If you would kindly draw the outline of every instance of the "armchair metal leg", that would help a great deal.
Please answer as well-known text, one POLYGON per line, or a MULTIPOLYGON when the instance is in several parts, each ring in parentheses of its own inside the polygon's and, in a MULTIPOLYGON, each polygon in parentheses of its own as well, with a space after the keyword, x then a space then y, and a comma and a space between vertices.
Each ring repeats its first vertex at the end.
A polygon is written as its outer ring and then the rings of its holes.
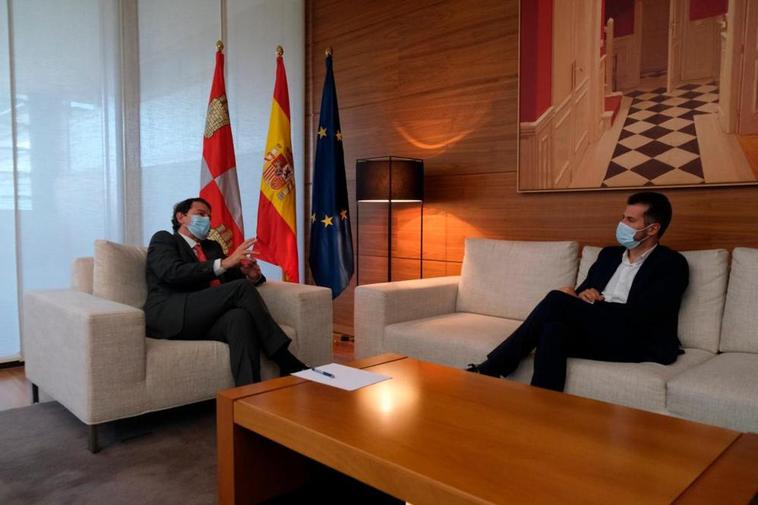
POLYGON ((34 404, 39 403, 39 389, 37 385, 32 383, 31 385, 32 387, 32 403, 34 404))
POLYGON ((88 425, 89 433, 88 448, 90 452, 94 454, 100 452, 100 447, 98 441, 98 425, 88 425))

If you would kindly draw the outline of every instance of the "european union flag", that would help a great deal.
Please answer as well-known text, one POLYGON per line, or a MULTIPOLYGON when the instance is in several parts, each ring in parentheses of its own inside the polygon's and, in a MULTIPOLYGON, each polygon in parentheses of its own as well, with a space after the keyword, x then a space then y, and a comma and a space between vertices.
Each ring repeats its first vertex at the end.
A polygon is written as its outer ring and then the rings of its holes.
POLYGON ((333 298, 337 297, 347 286, 354 272, 353 248, 344 160, 344 156, 331 54, 327 52, 326 63, 326 73, 320 111, 312 190, 311 225, 309 262, 314 279, 317 285, 331 288, 333 298))

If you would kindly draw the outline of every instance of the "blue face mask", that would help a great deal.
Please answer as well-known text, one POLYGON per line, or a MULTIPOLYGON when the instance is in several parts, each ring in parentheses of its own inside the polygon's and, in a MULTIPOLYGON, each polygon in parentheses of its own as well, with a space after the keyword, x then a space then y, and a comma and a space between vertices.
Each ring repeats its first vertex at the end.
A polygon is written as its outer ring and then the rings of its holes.
POLYGON ((210 218, 205 216, 197 215, 192 215, 190 224, 186 228, 197 238, 200 240, 206 239, 210 230, 210 218))
POLYGON ((640 245, 645 240, 650 237, 646 237, 641 240, 635 240, 634 237, 636 233, 644 230, 652 226, 652 224, 638 230, 626 224, 623 221, 618 224, 616 232, 616 238, 619 244, 628 249, 633 249, 640 245))

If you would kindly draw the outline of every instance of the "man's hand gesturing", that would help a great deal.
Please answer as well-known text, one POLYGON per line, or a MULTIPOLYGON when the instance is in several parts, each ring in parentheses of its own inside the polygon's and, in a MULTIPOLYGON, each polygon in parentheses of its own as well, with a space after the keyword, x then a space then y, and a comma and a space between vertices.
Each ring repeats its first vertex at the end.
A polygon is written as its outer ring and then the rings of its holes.
POLYGON ((247 259, 252 252, 248 250, 256 243, 256 239, 252 238, 246 240, 239 246, 228 256, 222 260, 221 265, 224 269, 228 269, 240 266, 242 260, 247 259))

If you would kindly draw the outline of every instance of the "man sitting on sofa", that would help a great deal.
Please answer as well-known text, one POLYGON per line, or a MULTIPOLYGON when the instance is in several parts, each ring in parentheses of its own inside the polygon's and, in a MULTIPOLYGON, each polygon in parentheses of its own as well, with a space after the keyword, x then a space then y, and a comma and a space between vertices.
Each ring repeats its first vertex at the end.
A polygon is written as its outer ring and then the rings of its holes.
POLYGON ((678 314, 683 294, 689 282, 689 268, 686 260, 680 253, 658 244, 672 218, 671 204, 663 194, 643 191, 630 196, 621 221, 617 226, 616 237, 620 246, 604 247, 589 271, 586 280, 575 290, 571 287, 552 291, 540 302, 513 334, 492 351, 482 363, 468 366, 469 371, 497 377, 510 375, 525 357, 535 350, 533 385, 558 391, 564 390, 567 358, 572 357, 617 362, 633 362, 654 361, 665 365, 673 363, 681 352, 677 334, 678 314))
POLYGON ((207 239, 210 227, 211 205, 202 198, 190 198, 175 204, 172 220, 174 234, 162 230, 154 234, 148 248, 146 273, 148 293, 144 307, 148 335, 158 338, 185 340, 215 340, 226 342, 229 346, 232 373, 237 386, 260 381, 260 349, 279 366, 281 376, 306 368, 288 349, 291 340, 274 321, 256 288, 266 281, 258 264, 250 255, 249 249, 254 245, 255 239, 246 240, 226 258, 219 243, 207 239))

